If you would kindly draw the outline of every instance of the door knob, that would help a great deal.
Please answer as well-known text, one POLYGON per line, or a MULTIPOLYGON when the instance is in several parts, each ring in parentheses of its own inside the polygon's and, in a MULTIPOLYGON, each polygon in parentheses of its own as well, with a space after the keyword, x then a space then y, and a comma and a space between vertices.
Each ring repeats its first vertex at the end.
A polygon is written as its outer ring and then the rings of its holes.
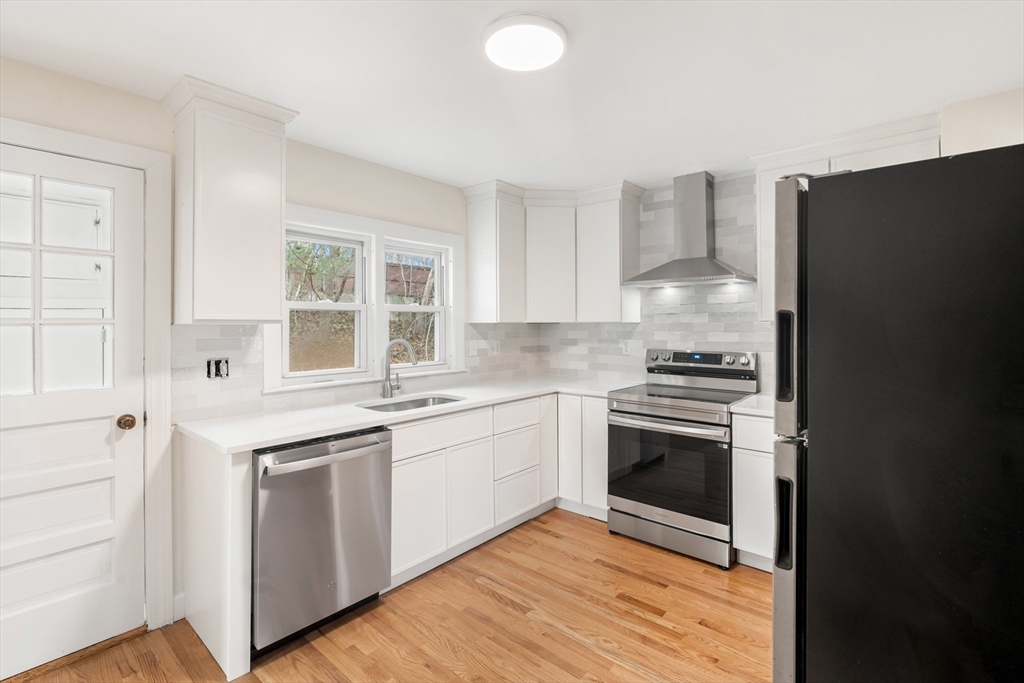
POLYGON ((123 430, 129 430, 136 426, 137 422, 136 417, 130 414, 124 414, 119 417, 116 422, 117 426, 123 430))

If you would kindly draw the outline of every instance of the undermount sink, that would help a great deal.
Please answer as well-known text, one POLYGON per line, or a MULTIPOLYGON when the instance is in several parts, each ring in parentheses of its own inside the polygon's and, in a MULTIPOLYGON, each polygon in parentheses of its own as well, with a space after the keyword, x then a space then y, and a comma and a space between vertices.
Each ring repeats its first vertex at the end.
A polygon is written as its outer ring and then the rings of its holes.
POLYGON ((411 398, 397 401, 391 401, 368 404, 359 404, 358 407, 381 412, 397 412, 440 405, 465 400, 461 397, 435 395, 411 398))

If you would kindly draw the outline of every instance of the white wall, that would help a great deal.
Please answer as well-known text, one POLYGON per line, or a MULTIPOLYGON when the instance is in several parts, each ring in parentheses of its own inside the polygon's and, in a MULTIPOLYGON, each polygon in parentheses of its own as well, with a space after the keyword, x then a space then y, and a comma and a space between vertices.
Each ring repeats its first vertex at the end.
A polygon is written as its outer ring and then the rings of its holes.
POLYGON ((1024 143, 1024 87, 989 96, 948 105, 940 109, 941 127, 941 154, 946 156, 1024 143))
MULTIPOLYGON (((426 228, 461 234, 466 233, 466 202, 461 189, 349 156, 295 141, 289 141, 287 160, 287 201, 426 228)), ((0 57, 0 116, 34 123, 166 152, 173 152, 173 119, 160 102, 22 62, 0 57)))

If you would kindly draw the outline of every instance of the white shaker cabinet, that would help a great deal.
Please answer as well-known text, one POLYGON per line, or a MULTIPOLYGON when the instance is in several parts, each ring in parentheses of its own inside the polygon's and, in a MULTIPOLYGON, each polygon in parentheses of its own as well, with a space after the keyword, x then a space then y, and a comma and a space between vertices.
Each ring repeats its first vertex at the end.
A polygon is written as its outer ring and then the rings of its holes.
POLYGON ((494 524, 494 498, 493 439, 489 437, 482 440, 447 449, 447 546, 451 547, 491 528, 494 524))
POLYGON ((558 398, 555 394, 539 397, 539 424, 540 450, 540 501, 544 502, 554 499, 558 494, 558 398))
POLYGON ((582 480, 583 437, 582 432, 582 397, 558 394, 558 497, 581 504, 583 497, 582 480))
POLYGON ((640 298, 642 290, 634 287, 621 287, 621 281, 639 273, 639 199, 623 193, 623 198, 607 199, 593 203, 584 203, 590 195, 585 195, 577 209, 576 258, 576 320, 580 322, 640 322, 640 298))
POLYGON ((732 485, 733 507, 733 545, 737 550, 751 553, 769 559, 773 552, 774 528, 773 469, 773 454, 734 448, 732 485))
POLYGON ((500 181, 494 181, 464 189, 467 199, 468 323, 526 322, 526 239, 525 210, 522 199, 524 190, 500 181))
POLYGON ((447 546, 446 481, 446 452, 442 450, 395 463, 392 470, 392 575, 396 574, 445 550, 447 546))
POLYGON ((285 125, 298 114, 293 111, 186 76, 165 98, 163 104, 174 115, 175 175, 174 320, 176 324, 229 322, 281 322, 283 314, 285 177, 285 125))
POLYGON ((603 510, 607 510, 608 470, 608 449, 607 400, 583 396, 582 403, 582 480, 583 484, 582 499, 584 504, 603 510))
POLYGON ((527 322, 571 322, 576 320, 577 297, 576 280, 576 258, 577 238, 576 209, 571 206, 527 206, 526 211, 526 266, 527 322))

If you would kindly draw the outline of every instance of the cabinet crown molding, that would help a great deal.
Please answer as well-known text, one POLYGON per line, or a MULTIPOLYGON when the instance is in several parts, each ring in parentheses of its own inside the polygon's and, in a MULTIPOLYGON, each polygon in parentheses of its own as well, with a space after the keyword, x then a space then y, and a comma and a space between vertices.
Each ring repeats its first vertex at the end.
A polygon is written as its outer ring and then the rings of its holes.
POLYGON ((191 76, 185 75, 171 90, 162 101, 163 106, 175 117, 194 99, 199 98, 227 106, 284 124, 290 123, 300 112, 295 111, 191 76))
POLYGON ((469 202, 481 201, 489 199, 495 199, 500 195, 504 195, 520 199, 520 204, 527 191, 524 189, 501 180, 494 180, 463 188, 464 194, 469 202))
POLYGON ((907 141, 920 138, 938 138, 940 134, 940 118, 938 113, 934 113, 861 129, 796 147, 763 151, 749 155, 749 159, 757 165, 758 170, 769 170, 773 168, 786 166, 804 161, 846 153, 848 149, 861 146, 884 147, 895 143, 886 139, 904 135, 907 141))

